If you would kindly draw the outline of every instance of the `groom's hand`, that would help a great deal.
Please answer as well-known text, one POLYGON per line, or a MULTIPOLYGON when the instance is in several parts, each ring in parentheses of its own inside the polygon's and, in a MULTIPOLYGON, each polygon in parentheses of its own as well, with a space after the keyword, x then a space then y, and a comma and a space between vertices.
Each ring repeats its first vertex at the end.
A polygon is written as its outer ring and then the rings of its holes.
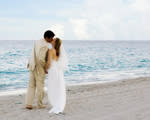
POLYGON ((46 69, 45 68, 44 70, 47 75, 48 73, 46 69))
POLYGON ((27 68, 29 68, 29 64, 27 64, 27 68))
POLYGON ((44 69, 45 73, 48 74, 46 65, 45 64, 44 69))
POLYGON ((47 73, 49 72, 45 71, 46 74, 49 74, 47 73))

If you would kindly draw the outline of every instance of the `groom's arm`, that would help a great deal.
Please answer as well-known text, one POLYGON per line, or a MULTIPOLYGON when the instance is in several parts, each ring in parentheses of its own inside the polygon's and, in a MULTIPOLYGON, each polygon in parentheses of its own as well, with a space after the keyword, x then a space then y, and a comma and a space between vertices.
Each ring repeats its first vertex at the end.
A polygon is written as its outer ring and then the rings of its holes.
POLYGON ((48 70, 51 64, 52 58, 52 50, 48 50, 48 60, 45 65, 45 67, 44 68, 46 72, 47 70, 47 68, 48 70))
POLYGON ((48 50, 48 47, 45 46, 45 47, 40 48, 39 56, 39 60, 42 65, 45 65, 46 60, 45 62, 45 60, 46 54, 48 50))
MULTIPOLYGON (((30 57, 28 61, 27 68, 30 69, 29 67, 33 65, 34 64, 35 66, 35 43, 34 41, 34 45, 32 49, 30 57)), ((33 68, 32 67, 32 69, 33 69, 33 68)))

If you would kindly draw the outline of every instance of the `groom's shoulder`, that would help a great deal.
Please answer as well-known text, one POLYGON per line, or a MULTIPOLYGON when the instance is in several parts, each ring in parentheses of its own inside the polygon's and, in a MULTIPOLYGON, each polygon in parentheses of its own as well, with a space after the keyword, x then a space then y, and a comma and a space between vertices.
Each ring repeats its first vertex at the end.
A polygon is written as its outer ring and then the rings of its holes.
POLYGON ((35 40, 34 42, 35 44, 39 42, 41 40, 35 40))
POLYGON ((40 38, 42 39, 34 40, 37 42, 43 42, 44 39, 40 38))
POLYGON ((36 42, 40 42, 39 43, 44 41, 42 40, 44 39, 38 39, 40 40, 36 40, 36 42))
POLYGON ((35 43, 36 44, 40 43, 40 45, 43 41, 43 39, 38 39, 40 40, 35 40, 34 44, 35 43))

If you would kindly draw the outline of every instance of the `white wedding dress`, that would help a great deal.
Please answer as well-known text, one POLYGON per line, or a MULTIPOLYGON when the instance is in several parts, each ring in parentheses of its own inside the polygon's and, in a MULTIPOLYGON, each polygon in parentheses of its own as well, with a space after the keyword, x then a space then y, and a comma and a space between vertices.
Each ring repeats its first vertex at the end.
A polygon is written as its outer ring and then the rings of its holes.
POLYGON ((48 98, 49 102, 52 106, 51 111, 50 109, 49 113, 53 113, 58 114, 62 112, 63 112, 64 108, 65 108, 66 100, 66 87, 64 79, 64 68, 68 65, 66 61, 67 61, 67 57, 65 56, 64 58, 65 52, 63 47, 62 45, 61 50, 60 57, 58 61, 54 60, 52 60, 51 65, 48 71, 48 98))

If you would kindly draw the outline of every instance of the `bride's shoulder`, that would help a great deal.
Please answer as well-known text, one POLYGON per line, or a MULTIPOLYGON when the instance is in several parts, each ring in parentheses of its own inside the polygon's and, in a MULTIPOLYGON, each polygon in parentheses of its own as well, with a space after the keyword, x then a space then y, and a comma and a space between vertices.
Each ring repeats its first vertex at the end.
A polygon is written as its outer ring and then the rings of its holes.
POLYGON ((50 53, 55 52, 55 50, 56 49, 52 48, 47 51, 50 53))

